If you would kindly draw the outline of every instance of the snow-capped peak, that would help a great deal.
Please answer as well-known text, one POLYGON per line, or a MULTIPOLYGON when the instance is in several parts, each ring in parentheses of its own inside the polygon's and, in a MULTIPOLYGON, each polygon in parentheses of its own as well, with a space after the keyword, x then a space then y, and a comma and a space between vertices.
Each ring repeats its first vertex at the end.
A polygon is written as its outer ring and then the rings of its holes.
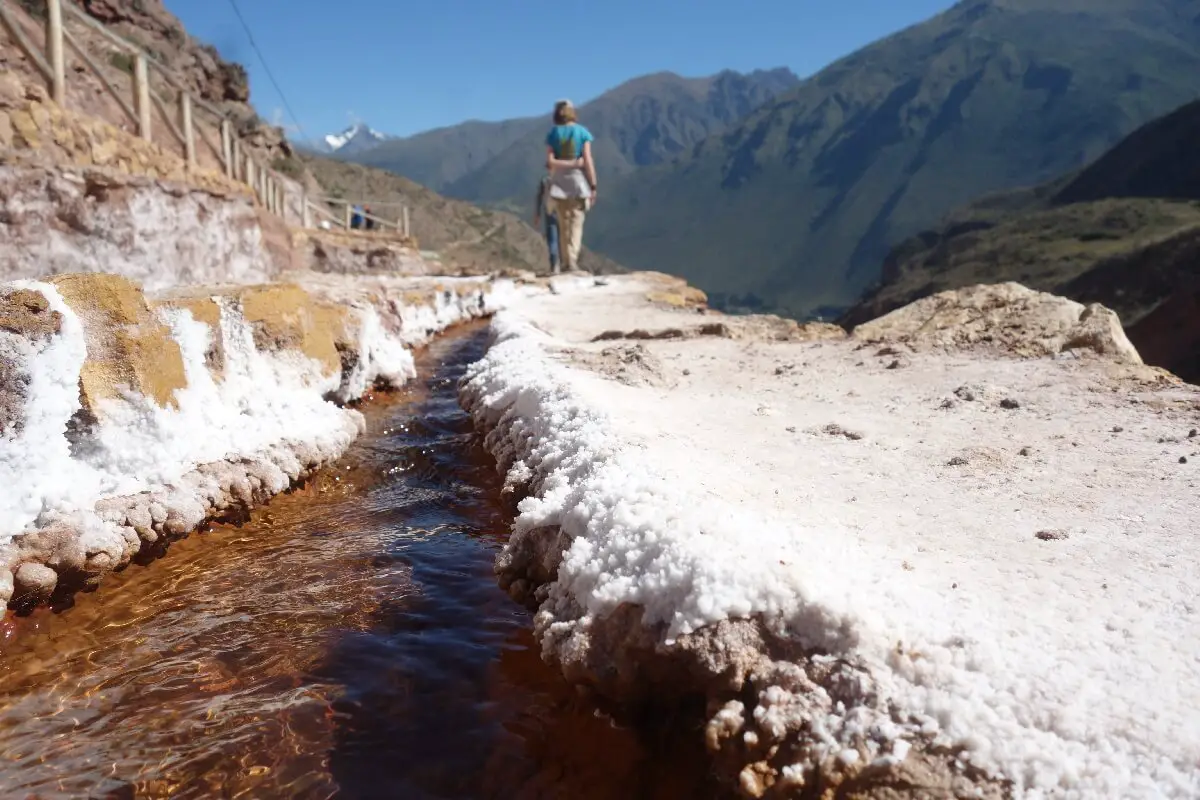
POLYGON ((356 123, 337 134, 328 134, 322 138, 322 143, 329 152, 338 152, 351 148, 355 150, 367 149, 387 139, 386 135, 375 130, 364 123, 356 123))

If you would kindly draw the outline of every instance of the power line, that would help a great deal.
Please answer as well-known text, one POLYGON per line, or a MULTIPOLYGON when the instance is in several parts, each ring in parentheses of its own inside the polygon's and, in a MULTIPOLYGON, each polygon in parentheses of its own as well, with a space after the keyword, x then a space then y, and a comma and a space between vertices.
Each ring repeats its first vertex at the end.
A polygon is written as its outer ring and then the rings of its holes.
POLYGON ((285 109, 295 125, 302 138, 307 141, 308 137, 287 99, 280 85, 274 76, 245 19, 241 12, 236 0, 228 0, 240 23, 268 78, 279 95, 285 109))

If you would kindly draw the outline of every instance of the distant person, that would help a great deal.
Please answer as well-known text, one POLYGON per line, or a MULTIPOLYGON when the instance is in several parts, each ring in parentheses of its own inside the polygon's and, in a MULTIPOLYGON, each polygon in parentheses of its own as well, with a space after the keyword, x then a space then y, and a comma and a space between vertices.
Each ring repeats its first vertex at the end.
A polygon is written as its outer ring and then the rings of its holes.
POLYGON ((549 193, 558 221, 560 263, 563 271, 577 270, 582 245, 584 220, 587 210, 596 202, 597 190, 596 173, 592 150, 593 134, 577 122, 576 110, 570 100, 560 100, 554 105, 553 126, 546 138, 546 162, 549 180, 549 193))
POLYGON ((559 229, 558 218, 549 198, 550 177, 546 174, 539 183, 533 222, 534 228, 538 227, 544 215, 544 235, 548 248, 551 273, 558 274, 560 261, 559 246, 559 229))
POLYGON ((360 206, 354 205, 352 208, 352 214, 350 222, 350 227, 356 230, 362 228, 364 223, 363 210, 360 206))
POLYGON ((369 206, 365 206, 363 210, 364 229, 369 231, 376 229, 376 224, 371 214, 371 209, 369 206))

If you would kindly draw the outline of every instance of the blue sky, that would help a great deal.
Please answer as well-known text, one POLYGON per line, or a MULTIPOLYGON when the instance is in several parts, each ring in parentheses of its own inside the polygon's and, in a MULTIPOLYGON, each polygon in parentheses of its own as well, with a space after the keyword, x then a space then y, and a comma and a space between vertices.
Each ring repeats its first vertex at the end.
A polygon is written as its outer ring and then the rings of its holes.
MULTIPOLYGON (((515 0, 236 0, 259 46, 308 137, 339 130, 358 118, 390 134, 405 135, 470 119, 499 119, 547 112, 555 99, 566 96, 581 103, 634 76, 666 69, 687 76, 707 75, 728 67, 741 71, 785 65, 803 77, 861 46, 948 8, 952 0, 611 0, 538 2, 515 0)), ((261 115, 291 127, 279 98, 251 47, 229 0, 165 0, 166 6, 182 20, 191 34, 216 46, 225 57, 244 63, 250 71, 253 100, 261 115)))

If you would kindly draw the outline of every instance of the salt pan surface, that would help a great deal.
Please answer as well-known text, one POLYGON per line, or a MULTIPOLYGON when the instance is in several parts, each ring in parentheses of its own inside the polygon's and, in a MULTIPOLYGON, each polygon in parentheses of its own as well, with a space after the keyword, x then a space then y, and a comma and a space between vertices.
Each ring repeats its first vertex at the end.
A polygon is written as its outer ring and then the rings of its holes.
POLYGON ((1041 361, 992 361, 963 356, 915 356, 904 371, 868 364, 850 343, 741 345, 727 340, 646 343, 647 349, 680 378, 658 387, 632 387, 565 365, 564 343, 531 327, 564 333, 580 351, 597 328, 644 327, 655 312, 628 299, 646 288, 616 279, 610 288, 530 301, 495 320, 496 343, 463 390, 485 422, 508 433, 491 437, 514 482, 531 482, 535 495, 522 502, 513 542, 542 525, 559 524, 572 538, 545 610, 569 627, 628 602, 644 605, 648 620, 669 622, 668 637, 726 617, 760 614, 785 621, 794 633, 860 665, 895 708, 902 735, 966 747, 965 760, 1013 782, 1019 795, 1033 797, 1200 797, 1200 638, 1194 477, 1163 456, 1159 438, 1195 423, 1198 394, 1191 389, 1159 393, 1157 403, 1186 410, 1162 415, 1129 400, 1131 388, 1108 385, 1097 367, 1041 361), (941 401, 963 383, 996 384, 1023 399, 1019 412, 973 404, 948 412, 941 401), (781 359, 804 362, 799 381, 779 381, 781 359), (831 422, 861 432, 863 440, 819 434, 831 422), (1034 533, 1052 527, 1071 530, 1070 538, 1046 543, 1034 533), (967 453, 966 469, 946 467, 955 453, 967 453), (1038 455, 1025 459, 1014 451, 1029 443, 1038 455), (1113 439, 1114 427, 1138 435, 1113 439))

